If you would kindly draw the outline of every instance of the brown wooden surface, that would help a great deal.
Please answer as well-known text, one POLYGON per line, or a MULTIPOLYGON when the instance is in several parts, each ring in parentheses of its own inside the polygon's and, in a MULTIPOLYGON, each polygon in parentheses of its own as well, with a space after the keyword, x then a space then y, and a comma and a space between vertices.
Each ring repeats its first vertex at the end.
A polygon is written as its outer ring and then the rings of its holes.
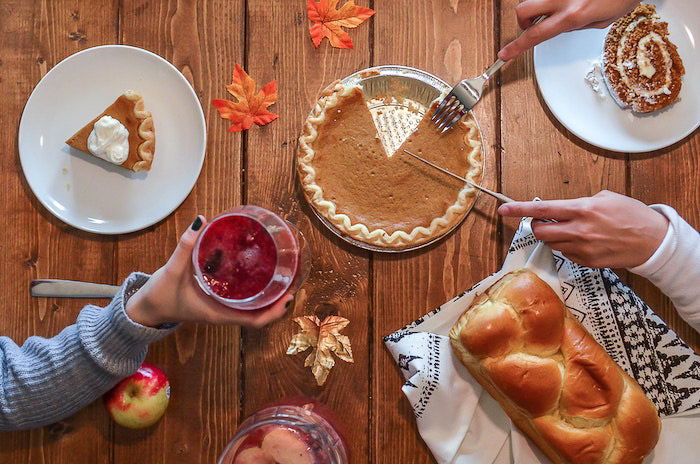
MULTIPOLYGON (((516 223, 497 219, 494 200, 480 195, 472 214, 453 235, 423 251, 397 256, 376 255, 350 247, 323 228, 300 199, 292 168, 299 130, 319 90, 333 80, 370 65, 401 64, 422 68, 452 82, 485 69, 499 47, 518 32, 512 10, 517 0, 359 1, 379 12, 370 21, 351 32, 355 50, 336 50, 325 43, 316 50, 309 39, 304 0, 122 0, 118 1, 0 0, 0 93, 3 97, 0 174, 4 188, 1 206, 5 219, 0 280, 5 296, 0 332, 20 343, 30 335, 52 336, 73 321, 84 301, 29 298, 27 282, 38 276, 119 283, 131 270, 153 271, 167 259, 180 234, 199 212, 209 217, 239 203, 259 204, 298 224, 314 250, 312 274, 287 318, 262 331, 189 325, 150 349, 148 359, 166 370, 173 384, 173 400, 164 419, 149 431, 135 432, 113 426, 99 402, 57 424, 31 431, 0 434, 0 462, 35 463, 213 463, 242 419, 270 401, 298 394, 319 398, 337 411, 348 432, 353 463, 427 463, 432 461, 415 428, 412 412, 400 389, 402 380, 380 338, 423 314, 498 268, 516 223), (202 102, 208 125, 207 159, 195 190, 173 215, 143 232, 117 237, 102 237, 79 232, 61 223, 39 205, 24 180, 17 155, 17 130, 25 101, 40 78, 59 61, 80 49, 113 42, 143 47, 168 59, 187 77, 202 102), (338 363, 324 388, 316 387, 309 371, 303 368, 303 356, 287 357, 283 353, 294 328, 293 315, 336 312, 352 321, 346 332, 353 341, 355 364, 338 363), (243 65, 260 84, 277 78, 280 98, 273 110, 281 115, 278 121, 242 134, 230 134, 209 101, 223 97, 235 62, 243 65)), ((634 196, 647 203, 663 202, 674 206, 694 227, 700 227, 700 138, 697 133, 668 149, 643 155, 612 154, 588 145, 569 134, 549 113, 537 91, 529 55, 507 65, 475 112, 484 134, 487 161, 485 184, 516 198, 572 198, 608 189, 634 196)), ((643 279, 628 277, 636 291, 697 351, 700 337, 679 318, 665 296, 643 279)))

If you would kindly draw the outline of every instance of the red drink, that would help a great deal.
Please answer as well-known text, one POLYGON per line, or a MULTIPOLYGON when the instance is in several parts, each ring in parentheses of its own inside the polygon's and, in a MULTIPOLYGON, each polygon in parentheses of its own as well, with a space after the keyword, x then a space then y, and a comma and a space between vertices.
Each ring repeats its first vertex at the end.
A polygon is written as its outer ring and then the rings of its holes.
POLYGON ((344 464, 348 463, 346 447, 341 436, 335 427, 332 413, 316 401, 290 400, 278 405, 263 409, 246 420, 219 459, 219 464, 344 464))
POLYGON ((205 292, 225 305, 238 309, 259 309, 273 304, 288 291, 300 286, 308 271, 305 260, 307 251, 303 237, 296 228, 271 212, 255 206, 242 206, 212 220, 200 234, 193 253, 193 260, 196 276, 201 287, 205 292))
POLYGON ((261 292, 272 279, 277 261, 277 252, 271 236, 258 222, 245 216, 231 215, 218 219, 201 241, 199 247, 198 263, 206 283, 218 295, 227 299, 244 299, 261 292))

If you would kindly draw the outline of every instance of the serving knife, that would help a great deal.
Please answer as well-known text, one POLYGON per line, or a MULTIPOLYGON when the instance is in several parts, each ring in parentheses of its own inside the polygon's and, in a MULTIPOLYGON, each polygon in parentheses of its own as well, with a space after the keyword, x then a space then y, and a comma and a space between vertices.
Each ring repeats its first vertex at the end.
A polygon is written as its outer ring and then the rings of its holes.
POLYGON ((516 202, 516 201, 507 196, 476 184, 459 175, 455 174, 448 170, 431 162, 408 150, 404 149, 403 151, 407 154, 438 170, 459 180, 474 188, 482 191, 504 203, 516 202))
POLYGON ((31 281, 30 286, 30 295, 36 297, 54 297, 77 298, 113 298, 117 293, 120 288, 119 286, 78 281, 54 279, 36 279, 31 281))

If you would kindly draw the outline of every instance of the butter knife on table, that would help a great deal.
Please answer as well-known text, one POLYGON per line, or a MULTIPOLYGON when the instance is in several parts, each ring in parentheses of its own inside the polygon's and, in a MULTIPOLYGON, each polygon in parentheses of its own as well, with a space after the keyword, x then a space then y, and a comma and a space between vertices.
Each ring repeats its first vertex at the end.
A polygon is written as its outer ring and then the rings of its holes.
POLYGON ((30 295, 36 297, 54 297, 77 298, 113 298, 120 288, 119 286, 67 280, 53 279, 36 279, 31 281, 30 286, 30 295))

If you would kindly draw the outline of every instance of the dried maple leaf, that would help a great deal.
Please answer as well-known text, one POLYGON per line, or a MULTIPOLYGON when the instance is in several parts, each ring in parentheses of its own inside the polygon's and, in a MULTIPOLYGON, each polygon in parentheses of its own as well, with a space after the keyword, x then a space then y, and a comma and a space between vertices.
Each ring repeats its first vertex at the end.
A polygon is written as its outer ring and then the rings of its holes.
POLYGON ((375 10, 355 5, 354 0, 348 0, 339 11, 336 7, 339 0, 321 0, 317 2, 313 0, 307 0, 308 19, 313 23, 310 27, 311 38, 315 46, 319 46, 324 37, 328 38, 332 46, 338 48, 353 48, 353 44, 351 38, 342 28, 354 28, 375 14, 375 10))
POLYGON ((310 348, 313 350, 306 359, 304 366, 312 368, 312 372, 319 386, 324 385, 331 369, 335 363, 333 352, 339 358, 350 363, 354 362, 349 337, 340 334, 341 330, 349 324, 349 320, 338 316, 328 316, 321 322, 317 316, 303 316, 293 320, 301 327, 301 332, 294 335, 287 350, 287 355, 295 355, 310 348))
POLYGON ((214 98, 212 102, 219 112, 222 118, 231 120, 232 124, 229 128, 228 132, 238 132, 249 129, 253 123, 264 125, 278 118, 276 114, 269 111, 268 107, 277 101, 277 81, 272 81, 261 88, 259 92, 255 94, 256 82, 236 63, 233 74, 232 83, 226 87, 227 91, 236 98, 236 102, 214 98))

